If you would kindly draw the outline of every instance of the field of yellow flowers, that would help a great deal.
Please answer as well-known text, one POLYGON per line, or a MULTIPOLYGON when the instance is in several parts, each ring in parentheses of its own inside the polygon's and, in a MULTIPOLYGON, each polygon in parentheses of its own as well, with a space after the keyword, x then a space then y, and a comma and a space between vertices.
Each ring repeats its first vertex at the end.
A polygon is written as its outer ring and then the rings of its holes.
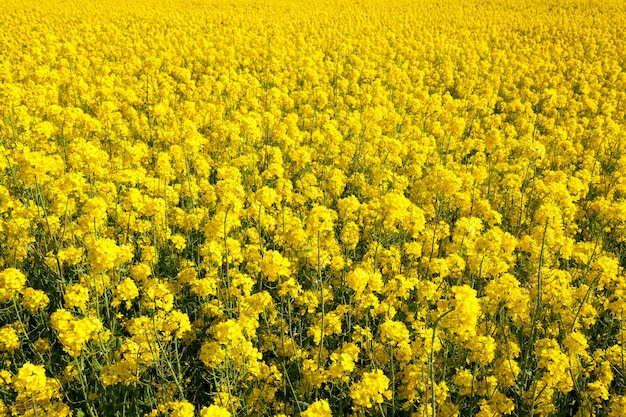
POLYGON ((626 416, 625 340, 626 268, 626 4, 620 0, 153 0, 0 0, 0 416, 56 417, 401 416, 412 417, 493 416, 626 416))

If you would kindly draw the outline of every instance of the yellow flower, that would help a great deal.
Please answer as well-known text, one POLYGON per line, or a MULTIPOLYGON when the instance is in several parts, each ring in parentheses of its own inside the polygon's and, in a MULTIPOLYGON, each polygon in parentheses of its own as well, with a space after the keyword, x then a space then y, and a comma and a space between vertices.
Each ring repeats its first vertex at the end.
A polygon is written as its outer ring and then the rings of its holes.
POLYGON ((76 308, 85 312, 87 303, 89 300, 89 289, 83 285, 78 283, 74 283, 66 287, 64 297, 64 306, 67 308, 76 308))
POLYGON ((215 338, 219 343, 223 345, 227 345, 231 343, 237 343, 244 338, 242 331, 241 325, 235 320, 230 319, 224 322, 221 322, 213 326, 212 330, 215 338))
POLYGON ((615 395, 610 398, 609 404, 609 412, 608 417, 621 417, 626 409, 626 396, 622 395, 615 395))
POLYGON ((557 341, 553 339, 543 338, 535 342, 534 352, 539 360, 537 366, 545 370, 542 380, 547 386, 558 389, 563 393, 567 393, 573 389, 573 383, 571 377, 568 372, 569 366, 569 360, 566 354, 562 352, 560 347, 557 341))
POLYGON ((310 405, 303 413, 302 411, 301 417, 332 417, 332 413, 328 401, 324 400, 318 400, 310 405))
POLYGON ((174 247, 178 252, 183 251, 186 247, 186 238, 180 234, 174 234, 176 235, 172 235, 169 239, 174 247))
POLYGON ((217 405, 211 405, 207 407, 203 407, 200 412, 200 417, 230 417, 231 413, 225 408, 217 405))
POLYGON ((459 395, 468 395, 472 393, 473 387, 475 383, 475 379, 474 376, 470 370, 462 368, 463 369, 458 369, 452 380, 459 390, 459 395))
POLYGON ((609 399, 609 388, 606 384, 601 381, 594 381, 589 383, 588 383, 586 388, 589 395, 598 402, 609 399))
POLYGON ((588 347, 588 343, 586 338, 581 332, 575 331, 570 334, 564 339, 563 344, 567 349, 571 355, 580 355, 588 359, 590 358, 587 352, 588 347))
POLYGON ((81 319, 76 319, 70 311, 60 309, 51 314, 50 321, 62 344, 64 350, 72 356, 78 356, 82 350, 86 348, 88 342, 96 339, 97 335, 103 327, 99 319, 91 317, 85 317, 81 319))
POLYGON ((7 370, 3 369, 1 370, 0 371, 0 387, 4 389, 8 389, 11 383, 12 379, 12 373, 7 370))
POLYGON ((389 389, 389 378, 385 376, 382 370, 378 369, 373 372, 364 372, 361 380, 350 387, 350 396, 356 406, 363 406, 367 408, 372 408, 374 404, 381 403, 384 401, 383 397, 390 399, 391 397, 391 392, 389 389))
POLYGON ((169 417, 194 417, 194 406, 186 401, 169 401, 164 408, 165 410, 169 410, 169 417))
POLYGON ((381 340, 395 346, 401 343, 409 343, 409 332, 404 323, 397 321, 390 320, 386 320, 380 327, 381 333, 381 340))
POLYGON ((50 343, 48 339, 44 338, 39 338, 41 339, 37 339, 34 343, 35 348, 40 354, 44 354, 46 352, 50 349, 50 343))
POLYGON ((114 292, 115 296, 111 303, 112 307, 118 307, 123 300, 126 304, 126 308, 130 308, 131 304, 131 301, 139 296, 139 291, 134 281, 130 278, 125 278, 121 283, 117 285, 114 292))
POLYGON ((69 417, 71 412, 68 406, 56 400, 61 396, 59 390, 61 385, 54 379, 48 379, 45 374, 45 370, 43 366, 39 365, 34 365, 29 362, 25 362, 12 379, 14 389, 17 393, 13 407, 13 413, 19 415, 32 415, 28 412, 34 411, 33 415, 43 415, 55 417, 69 417))
POLYGON ((10 300, 16 293, 22 290, 26 283, 26 276, 22 272, 17 269, 13 268, 8 268, 0 272, 0 300, 5 302, 10 300))
POLYGON ((272 250, 266 250, 261 262, 261 269, 270 282, 273 282, 277 280, 279 276, 288 276, 290 272, 291 262, 286 258, 282 256, 279 252, 272 250))
POLYGON ((120 383, 128 385, 135 385, 138 381, 139 377, 138 372, 138 366, 136 360, 123 360, 118 363, 105 365, 101 370, 99 378, 104 387, 120 383))
POLYGON ((353 289, 358 295, 364 292, 366 288, 368 288, 373 291, 380 291, 383 285, 382 277, 380 273, 367 268, 356 267, 346 275, 346 281, 351 289, 353 289))
POLYGON ((216 367, 221 364, 224 360, 226 356, 226 352, 222 348, 219 342, 211 341, 205 341, 202 345, 199 357, 206 367, 216 367))
POLYGON ((113 268, 117 262, 121 254, 121 248, 117 245, 113 239, 106 238, 102 238, 94 241, 89 251, 87 258, 94 274, 100 273, 113 268))
POLYGON ((21 346, 19 340, 16 330, 11 326, 5 326, 0 329, 0 351, 12 353, 21 346))
POLYGON ((317 238, 319 233, 329 232, 333 230, 334 222, 337 218, 337 214, 332 210, 324 206, 318 205, 311 209, 307 218, 307 230, 313 238, 317 238))
POLYGON ((474 361, 483 366, 486 366, 494 360, 497 346, 494 338, 490 336, 478 335, 468 340, 466 344, 471 350, 467 360, 474 361))
POLYGON ((82 248, 71 247, 67 247, 58 251, 57 257, 61 263, 71 265, 75 265, 81 262, 83 258, 84 249, 82 248))
POLYGON ((360 238, 360 233, 359 227, 356 223, 352 221, 348 221, 342 229, 340 237, 341 238, 341 242, 345 245, 347 249, 354 250, 359 242, 360 238))
POLYGON ((481 312, 481 308, 478 300, 476 291, 467 285, 452 287, 451 291, 454 296, 452 303, 454 309, 446 321, 452 324, 448 324, 452 331, 456 333, 464 340, 468 340, 476 334, 476 326, 481 312))
POLYGON ((344 382, 349 382, 349 375, 355 370, 358 357, 361 349, 354 343, 345 343, 341 348, 332 353, 330 357, 332 362, 328 370, 330 374, 333 378, 340 379, 344 382))
POLYGON ((174 333, 175 337, 179 339, 183 338, 184 334, 192 330, 188 314, 175 310, 173 310, 167 314, 164 321, 159 327, 162 332, 174 333))
POLYGON ((13 387, 18 393, 41 392, 45 391, 47 386, 47 379, 45 375, 44 367, 40 365, 34 365, 28 362, 26 362, 19 370, 17 374, 13 378, 13 387))
MULTIPOLYGON (((95 232, 105 224, 107 217, 107 203, 105 199, 97 195, 96 197, 89 199, 84 205, 82 210, 83 214, 79 217, 78 222, 81 232, 84 233, 95 232)), ((62 254, 63 258, 67 257, 70 259, 80 256, 77 252, 72 251, 62 254)))
POLYGON ((152 273, 152 268, 149 264, 145 262, 141 262, 134 265, 130 268, 130 273, 132 278, 139 282, 142 282, 148 278, 152 273))
POLYGON ((520 372, 520 368, 516 360, 512 358, 510 359, 505 358, 501 358, 496 361, 495 366, 495 371, 498 378, 499 383, 504 387, 510 387, 514 385, 516 379, 520 372))
POLYGON ((191 283, 191 293, 201 297, 207 297, 211 295, 216 295, 217 291, 217 282, 214 276, 208 276, 207 277, 200 279, 193 280, 191 283))
POLYGON ((174 289, 170 283, 160 279, 150 279, 143 283, 143 295, 141 299, 141 305, 149 309, 154 309, 166 311, 172 310, 174 301, 174 289))
POLYGON ((28 287, 22 291, 22 298, 21 302, 23 307, 31 313, 33 314, 40 310, 45 308, 49 302, 49 297, 45 292, 28 287))

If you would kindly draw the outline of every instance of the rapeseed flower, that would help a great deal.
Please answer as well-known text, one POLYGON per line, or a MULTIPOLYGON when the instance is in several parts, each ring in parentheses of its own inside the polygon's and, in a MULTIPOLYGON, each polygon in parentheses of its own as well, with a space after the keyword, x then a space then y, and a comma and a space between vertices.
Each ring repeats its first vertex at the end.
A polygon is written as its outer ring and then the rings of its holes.
POLYGON ((0 272, 0 300, 5 302, 10 300, 15 294, 21 291, 26 284, 26 276, 22 272, 17 269, 13 268, 8 268, 0 272))
POLYGON ((12 353, 20 347, 20 343, 18 335, 15 329, 11 326, 5 326, 0 329, 0 350, 5 352, 12 353))
POLYGON ((302 417, 331 417, 332 415, 330 407, 327 400, 320 400, 313 403, 303 412, 301 414, 302 417))
POLYGON ((456 415, 470 408, 476 414, 562 414, 576 398, 582 414, 622 415, 623 317, 626 295, 622 253, 626 235, 626 158, 623 153, 626 78, 621 48, 625 14, 618 0, 588 3, 515 0, 510 2, 366 0, 356 9, 351 2, 262 0, 246 10, 236 2, 110 2, 105 9, 77 7, 75 3, 25 0, 0 4, 4 30, 0 37, 0 247, 0 347, 3 357, 1 414, 62 416, 76 414, 194 415, 318 415, 369 412, 456 415), (46 364, 46 369, 27 362, 30 353, 46 364), (62 404, 58 380, 71 404, 62 404), (119 405, 120 389, 129 401, 119 405))
POLYGON ((364 372, 362 379, 358 382, 353 384, 350 389, 350 396, 356 406, 363 406, 367 408, 372 408, 375 404, 384 402, 384 398, 389 399, 391 398, 391 392, 389 389, 389 378, 385 376, 382 370, 379 369, 373 372, 364 372))

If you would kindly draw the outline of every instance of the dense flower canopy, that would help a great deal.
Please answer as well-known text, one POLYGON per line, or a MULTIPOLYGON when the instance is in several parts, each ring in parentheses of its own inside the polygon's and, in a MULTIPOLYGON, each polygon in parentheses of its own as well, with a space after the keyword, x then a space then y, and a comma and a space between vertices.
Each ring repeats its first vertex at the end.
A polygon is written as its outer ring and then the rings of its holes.
POLYGON ((0 341, 0 416, 334 416, 621 416, 626 414, 625 346, 626 264, 626 4, 618 0, 452 0, 447 2, 396 0, 108 0, 0 0, 0 341))

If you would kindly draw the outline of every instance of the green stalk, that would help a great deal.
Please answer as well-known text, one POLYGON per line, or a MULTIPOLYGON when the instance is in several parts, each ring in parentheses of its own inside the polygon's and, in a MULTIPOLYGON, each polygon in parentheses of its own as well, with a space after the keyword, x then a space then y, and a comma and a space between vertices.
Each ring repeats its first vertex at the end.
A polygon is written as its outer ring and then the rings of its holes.
POLYGON ((436 332, 438 328, 440 321, 446 316, 455 310, 451 308, 438 317, 435 321, 433 328, 433 333, 431 341, 431 347, 429 357, 428 370, 429 374, 429 378, 431 389, 432 416, 432 417, 436 417, 436 395, 435 391, 434 368, 434 364, 433 359, 434 353, 434 349, 436 337, 436 332))

